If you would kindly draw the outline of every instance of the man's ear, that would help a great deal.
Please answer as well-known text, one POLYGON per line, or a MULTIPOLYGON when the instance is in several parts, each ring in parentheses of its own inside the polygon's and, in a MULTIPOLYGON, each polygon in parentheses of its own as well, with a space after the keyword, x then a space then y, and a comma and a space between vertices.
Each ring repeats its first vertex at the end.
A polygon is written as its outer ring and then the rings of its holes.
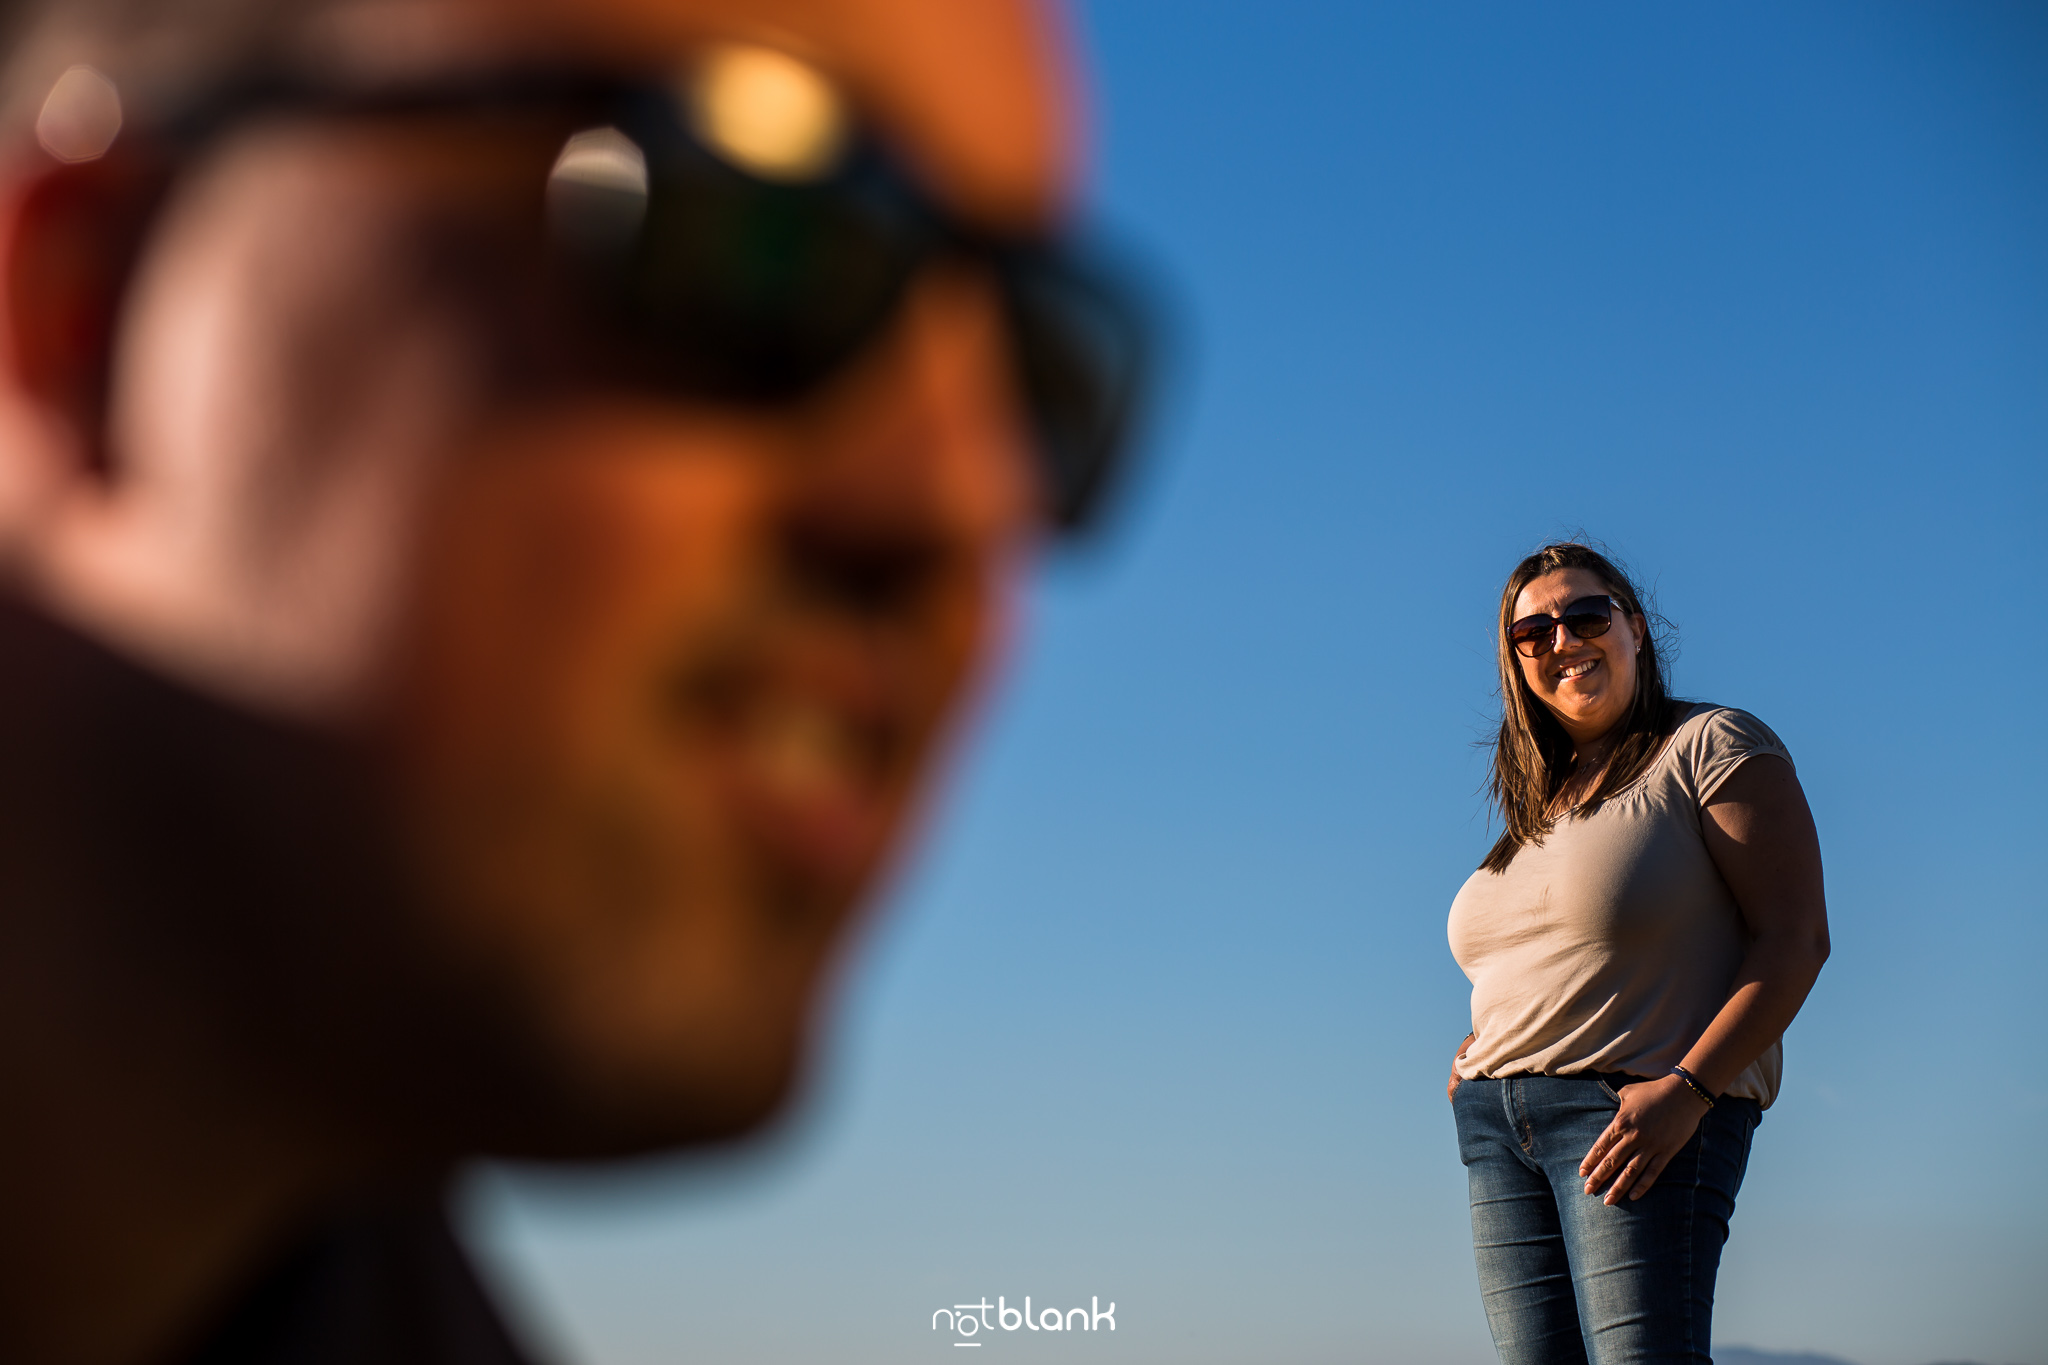
POLYGON ((53 162, 24 174, 0 203, 0 282, 4 282, 5 380, 60 430, 69 434, 80 473, 110 473, 106 415, 112 356, 119 312, 128 277, 164 187, 164 177, 137 157, 116 153, 96 161, 67 165, 53 162))

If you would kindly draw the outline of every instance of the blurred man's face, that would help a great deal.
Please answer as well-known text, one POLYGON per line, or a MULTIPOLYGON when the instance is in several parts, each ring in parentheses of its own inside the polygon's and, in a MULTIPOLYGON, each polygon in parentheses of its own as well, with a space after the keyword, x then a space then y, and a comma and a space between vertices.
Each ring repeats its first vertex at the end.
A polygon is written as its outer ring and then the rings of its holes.
POLYGON ((444 470, 420 523, 419 566, 389 701, 393 749, 421 865, 458 934, 511 971, 573 1077, 631 1105, 642 1094, 688 1103, 715 1126, 748 1118, 784 1086, 827 953, 901 832, 938 740, 990 638, 1031 500, 992 301, 982 280, 934 273, 871 354, 800 412, 751 417, 607 395, 517 407, 479 425, 444 470))
MULTIPOLYGON (((583 372, 505 368, 488 299, 516 298, 535 185, 560 146, 559 131, 440 114, 384 120, 299 116, 236 133, 180 182, 134 278, 115 371, 109 484, 59 500, 43 575, 71 612, 204 685, 364 734, 387 767, 423 899, 460 958, 503 985, 540 1047, 540 1087, 622 1142, 734 1132, 761 1117, 787 1090, 822 971, 857 902, 900 837, 945 727, 997 631, 1004 582, 1028 538, 1036 495, 991 283, 969 266, 933 266, 873 343, 802 401, 771 410, 722 407, 583 372)), ((483 50, 642 73, 724 36, 803 51, 836 73, 942 197, 998 226, 1025 226, 1056 206, 1064 173, 1056 91, 1037 20, 1003 0, 786 4, 563 0, 496 7, 397 5, 359 31, 423 61, 483 50)))

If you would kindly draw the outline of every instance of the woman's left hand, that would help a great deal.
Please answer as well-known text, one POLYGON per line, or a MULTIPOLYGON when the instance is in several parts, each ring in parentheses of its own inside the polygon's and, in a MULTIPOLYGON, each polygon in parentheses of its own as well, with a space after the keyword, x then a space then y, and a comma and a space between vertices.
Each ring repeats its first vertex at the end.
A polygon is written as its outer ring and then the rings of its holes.
POLYGON ((1607 1190, 1603 1202, 1611 1207, 1625 1197, 1638 1200, 1649 1191, 1668 1163, 1688 1142, 1709 1108, 1677 1075, 1629 1084, 1619 1090, 1620 1109, 1580 1164, 1580 1175, 1586 1178, 1586 1194, 1607 1190))

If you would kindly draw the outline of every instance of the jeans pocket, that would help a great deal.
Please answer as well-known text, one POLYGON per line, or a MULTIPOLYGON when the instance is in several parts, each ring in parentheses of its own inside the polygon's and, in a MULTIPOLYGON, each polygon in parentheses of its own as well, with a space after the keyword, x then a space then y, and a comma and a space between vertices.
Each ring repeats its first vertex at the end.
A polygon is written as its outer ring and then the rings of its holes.
POLYGON ((1620 1103, 1620 1098, 1618 1093, 1604 1077, 1596 1077, 1596 1083, 1603 1094, 1615 1104, 1618 1109, 1620 1103))

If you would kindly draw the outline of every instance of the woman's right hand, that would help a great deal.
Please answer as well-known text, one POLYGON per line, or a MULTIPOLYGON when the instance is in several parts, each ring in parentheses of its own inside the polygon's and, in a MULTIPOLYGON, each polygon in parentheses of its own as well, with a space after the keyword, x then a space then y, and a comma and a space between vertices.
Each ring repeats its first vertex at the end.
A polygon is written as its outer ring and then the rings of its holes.
POLYGON ((1460 1078, 1457 1065, 1476 1038, 1476 1034, 1468 1033, 1454 1054, 1453 1064, 1447 1085, 1447 1100, 1454 1102, 1456 1091, 1460 1083, 1460 1078))

